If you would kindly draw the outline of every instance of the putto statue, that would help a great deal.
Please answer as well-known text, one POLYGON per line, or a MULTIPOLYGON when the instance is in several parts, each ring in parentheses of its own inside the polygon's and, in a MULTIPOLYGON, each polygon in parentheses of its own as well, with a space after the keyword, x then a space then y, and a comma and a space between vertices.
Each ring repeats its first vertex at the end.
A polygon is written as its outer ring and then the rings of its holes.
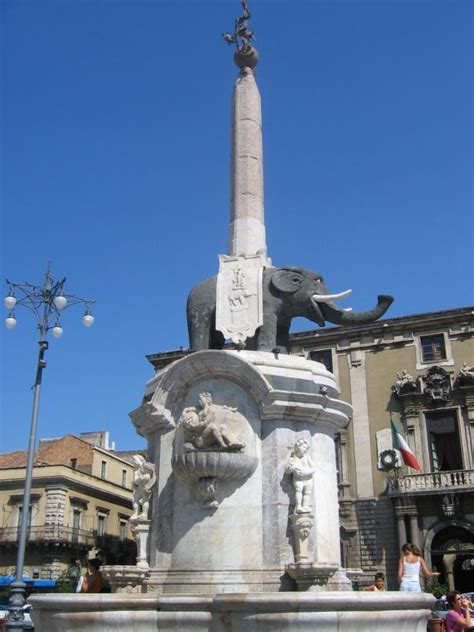
POLYGON ((147 520, 149 511, 149 501, 152 489, 156 481, 156 477, 154 464, 149 462, 140 454, 132 456, 135 463, 135 469, 133 479, 133 506, 134 512, 130 519, 135 520, 140 519, 147 520))
POLYGON ((185 440, 185 449, 189 451, 194 449, 201 450, 212 450, 233 451, 242 450, 245 446, 231 431, 227 426, 227 417, 237 412, 236 408, 214 405, 210 392, 201 392, 198 398, 199 403, 198 407, 188 407, 183 410, 179 422, 183 429, 185 440))
POLYGON ((304 439, 298 439, 295 443, 292 452, 285 469, 286 474, 292 475, 292 479, 295 496, 295 503, 294 514, 311 513, 310 499, 313 486, 313 475, 315 471, 314 463, 308 453, 310 449, 310 445, 308 441, 304 439))

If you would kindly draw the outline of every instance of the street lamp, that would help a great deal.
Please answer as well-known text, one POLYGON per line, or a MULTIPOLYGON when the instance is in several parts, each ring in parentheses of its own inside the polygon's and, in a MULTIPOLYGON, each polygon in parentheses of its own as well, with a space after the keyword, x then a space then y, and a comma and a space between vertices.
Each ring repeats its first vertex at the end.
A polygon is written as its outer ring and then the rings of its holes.
POLYGON ((15 309, 19 306, 25 307, 34 313, 40 334, 36 377, 33 389, 34 393, 24 490, 23 509, 21 513, 21 518, 15 578, 10 586, 8 630, 24 630, 24 614, 23 610, 26 600, 25 584, 23 580, 24 561, 29 517, 37 422, 42 373, 47 364, 44 358, 48 345, 46 337, 49 330, 57 339, 64 333, 60 323, 61 313, 66 309, 74 305, 82 305, 85 309, 83 320, 85 326, 91 326, 94 320, 91 311, 91 306, 95 301, 83 299, 73 295, 64 293, 63 287, 67 278, 54 282, 49 263, 43 286, 26 283, 13 283, 7 280, 8 294, 4 300, 4 305, 10 311, 4 323, 9 330, 16 327, 15 309))

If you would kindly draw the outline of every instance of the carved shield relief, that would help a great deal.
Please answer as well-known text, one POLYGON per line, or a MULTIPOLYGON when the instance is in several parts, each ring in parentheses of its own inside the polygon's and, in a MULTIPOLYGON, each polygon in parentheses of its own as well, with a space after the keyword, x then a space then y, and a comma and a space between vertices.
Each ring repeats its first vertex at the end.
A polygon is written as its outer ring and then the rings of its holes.
POLYGON ((219 255, 219 271, 217 279, 216 312, 216 329, 222 332, 225 338, 229 339, 238 344, 253 336, 263 322, 263 309, 262 286, 264 259, 262 255, 254 255, 228 256, 219 255))

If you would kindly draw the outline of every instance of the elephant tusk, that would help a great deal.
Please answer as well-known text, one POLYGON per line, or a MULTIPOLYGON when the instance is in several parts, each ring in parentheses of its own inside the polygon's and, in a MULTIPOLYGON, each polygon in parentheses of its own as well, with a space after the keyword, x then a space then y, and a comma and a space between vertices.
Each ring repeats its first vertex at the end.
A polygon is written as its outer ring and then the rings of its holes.
POLYGON ((351 312, 352 310, 352 308, 350 307, 348 308, 344 308, 343 311, 347 312, 351 312))
POLYGON ((316 301, 317 302, 331 302, 338 299, 343 298, 351 294, 352 291, 353 290, 349 289, 345 291, 337 294, 332 294, 322 295, 316 294, 312 296, 312 299, 316 301))

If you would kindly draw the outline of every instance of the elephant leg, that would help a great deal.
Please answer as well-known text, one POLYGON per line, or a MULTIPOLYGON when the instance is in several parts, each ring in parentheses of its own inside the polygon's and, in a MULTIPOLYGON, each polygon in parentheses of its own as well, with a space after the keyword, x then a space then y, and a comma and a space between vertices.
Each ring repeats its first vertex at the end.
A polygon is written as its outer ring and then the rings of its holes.
POLYGON ((273 313, 269 314, 268 313, 264 315, 262 326, 258 330, 256 336, 256 347, 258 351, 266 351, 271 352, 277 345, 277 331, 278 319, 277 315, 273 313))
POLYGON ((193 351, 205 350, 210 348, 210 333, 211 329, 210 322, 210 316, 206 314, 200 314, 194 311, 191 316, 188 312, 188 326, 190 349, 193 351))
POLYGON ((215 310, 210 322, 209 349, 223 349, 225 345, 225 340, 224 336, 221 332, 216 329, 215 324, 215 310))

